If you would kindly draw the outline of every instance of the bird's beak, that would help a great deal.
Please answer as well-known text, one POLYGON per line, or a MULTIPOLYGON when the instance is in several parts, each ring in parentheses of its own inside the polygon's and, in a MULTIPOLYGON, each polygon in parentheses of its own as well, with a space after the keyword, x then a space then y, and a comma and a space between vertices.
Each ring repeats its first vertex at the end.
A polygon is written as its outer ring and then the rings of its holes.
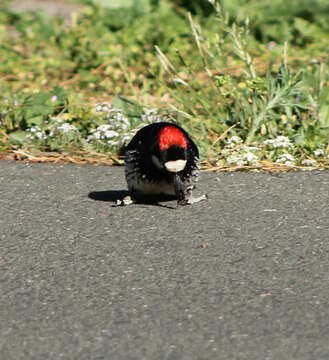
POLYGON ((165 168, 170 172, 174 172, 175 173, 183 170, 185 167, 187 161, 182 159, 177 159, 179 160, 169 161, 165 163, 164 164, 165 168))

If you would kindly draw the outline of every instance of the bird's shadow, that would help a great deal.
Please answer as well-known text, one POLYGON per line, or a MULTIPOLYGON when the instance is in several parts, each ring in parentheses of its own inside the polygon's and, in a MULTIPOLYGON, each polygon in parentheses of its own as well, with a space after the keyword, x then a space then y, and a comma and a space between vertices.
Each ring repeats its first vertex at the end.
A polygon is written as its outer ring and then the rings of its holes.
POLYGON ((98 201, 111 202, 116 202, 119 198, 120 200, 129 195, 129 192, 126 190, 107 190, 105 191, 95 191, 91 192, 88 194, 88 198, 98 201))
MULTIPOLYGON (((88 194, 88 198, 97 201, 111 202, 115 203, 119 200, 121 200, 127 196, 131 194, 126 190, 107 190, 105 191, 93 191, 88 194)), ((163 207, 168 208, 175 208, 177 207, 159 203, 161 201, 165 202, 175 200, 175 197, 169 195, 165 196, 149 197, 145 198, 136 200, 136 203, 143 205, 150 205, 163 207)), ((115 206, 117 205, 112 205, 115 206)))

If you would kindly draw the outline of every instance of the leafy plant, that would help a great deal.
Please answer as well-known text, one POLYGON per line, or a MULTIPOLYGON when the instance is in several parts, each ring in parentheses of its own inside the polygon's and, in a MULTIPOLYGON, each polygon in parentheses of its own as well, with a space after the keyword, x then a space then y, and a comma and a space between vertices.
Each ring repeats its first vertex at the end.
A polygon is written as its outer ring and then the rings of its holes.
POLYGON ((69 23, 37 12, 18 13, 9 7, 9 1, 0 4, 0 72, 2 87, 0 98, 0 150, 50 151, 63 152, 103 153, 111 156, 121 154, 123 148, 137 129, 151 122, 164 120, 175 121, 187 128, 200 147, 202 158, 210 164, 222 167, 261 167, 272 162, 276 167, 301 166, 324 166, 328 163, 329 89, 328 56, 328 24, 325 13, 327 5, 325 0, 315 0, 310 8, 301 0, 294 0, 289 3, 282 0, 206 1, 185 2, 142 0, 145 6, 128 6, 123 9, 110 9, 90 0, 83 0, 84 8, 80 14, 73 14, 69 23), (281 140, 293 145, 275 147, 281 140))

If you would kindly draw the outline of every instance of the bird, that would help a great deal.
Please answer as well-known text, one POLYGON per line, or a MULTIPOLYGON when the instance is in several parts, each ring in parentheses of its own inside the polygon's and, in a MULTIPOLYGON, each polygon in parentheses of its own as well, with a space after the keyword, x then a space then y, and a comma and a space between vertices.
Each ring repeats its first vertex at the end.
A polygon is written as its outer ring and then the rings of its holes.
POLYGON ((198 202, 206 198, 206 195, 195 197, 192 196, 192 191, 195 187, 195 183, 198 179, 200 168, 199 152, 197 147, 187 132, 182 128, 174 123, 166 122, 159 122, 147 125, 139 130, 134 136, 126 147, 125 160, 125 176, 127 183, 130 197, 121 201, 118 205, 127 205, 133 202, 140 202, 144 203, 155 202, 160 199, 176 199, 179 205, 186 205, 198 202))

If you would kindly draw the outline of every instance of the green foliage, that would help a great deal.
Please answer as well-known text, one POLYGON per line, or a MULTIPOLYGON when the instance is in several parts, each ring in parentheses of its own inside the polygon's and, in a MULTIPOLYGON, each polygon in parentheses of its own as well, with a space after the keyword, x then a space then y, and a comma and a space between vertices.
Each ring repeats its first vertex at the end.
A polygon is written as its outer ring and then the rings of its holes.
MULTIPOLYGON (((200 144, 203 153, 210 155, 220 151, 218 145, 225 146, 225 137, 219 136, 228 130, 244 142, 261 144, 266 140, 284 136, 293 141, 302 148, 302 153, 311 156, 314 150, 328 147, 328 71, 316 61, 311 61, 306 68, 293 70, 287 63, 287 43, 282 50, 280 66, 270 63, 264 75, 258 71, 248 50, 255 51, 247 21, 241 25, 231 24, 229 18, 217 3, 216 7, 217 19, 217 32, 205 34, 196 22, 190 17, 191 28, 195 39, 195 44, 200 56, 199 68, 195 69, 184 58, 184 63, 168 57, 158 48, 158 56, 164 68, 171 76, 171 81, 166 81, 168 88, 177 105, 177 109, 188 115, 189 119, 198 119, 200 144), (227 67, 228 61, 240 63, 243 71, 236 75, 227 67), (198 81, 202 70, 205 81, 198 81), (317 80, 312 76, 310 72, 317 73, 317 80), (311 77, 314 84, 308 84, 311 77), (212 134, 218 134, 217 140, 212 134)), ((267 149, 263 146, 262 151, 267 149)))
POLYGON ((214 1, 202 0, 189 1, 179 0, 141 0, 123 8, 109 6, 110 2, 83 0, 84 8, 80 14, 73 14, 69 22, 37 12, 16 13, 7 1, 0 4, 0 72, 2 87, 0 95, 0 150, 24 148, 58 152, 76 149, 88 152, 119 154, 137 128, 151 122, 164 120, 177 121, 187 129, 197 141, 204 159, 211 159, 222 166, 257 166, 266 160, 283 164, 327 164, 329 120, 328 23, 327 18, 328 6, 326 0, 314 0, 311 7, 304 0, 229 0, 214 1), (292 146, 277 145, 282 139, 292 146))
POLYGON ((231 20, 240 23, 244 22, 246 15, 250 19, 251 31, 257 39, 263 42, 274 41, 281 43, 287 41, 295 45, 304 46, 315 40, 327 35, 329 30, 328 17, 329 5, 326 0, 313 0, 311 3, 303 0, 290 0, 292 1, 278 0, 274 1, 270 0, 222 0, 223 7, 230 14, 231 20))
POLYGON ((181 7, 190 12, 194 14, 199 14, 204 16, 208 16, 214 12, 214 8, 208 0, 172 0, 172 3, 179 7, 181 7))

